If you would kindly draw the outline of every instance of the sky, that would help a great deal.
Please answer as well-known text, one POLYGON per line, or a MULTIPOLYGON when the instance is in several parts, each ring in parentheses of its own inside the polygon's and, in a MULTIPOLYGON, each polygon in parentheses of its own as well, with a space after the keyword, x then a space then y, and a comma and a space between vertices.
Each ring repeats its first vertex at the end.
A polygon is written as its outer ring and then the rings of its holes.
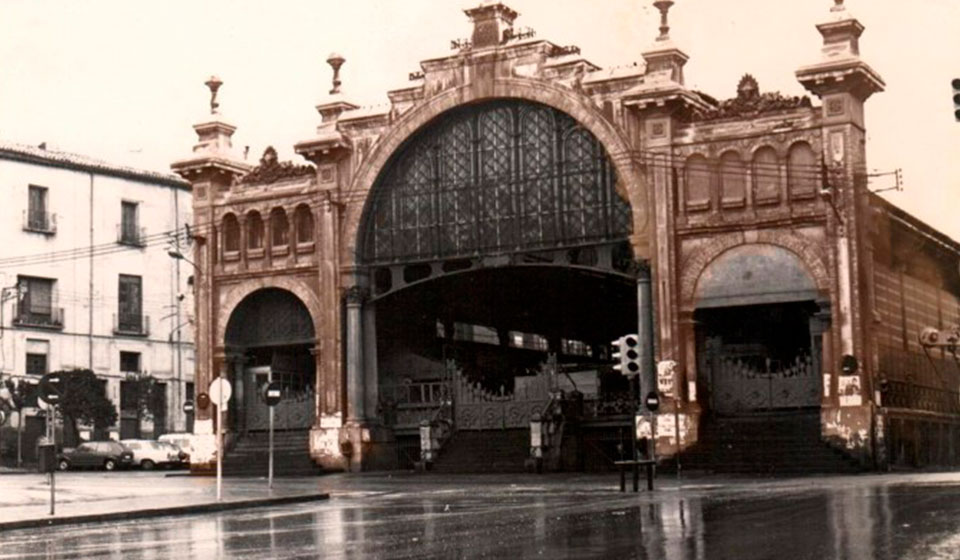
MULTIPOLYGON (((450 40, 468 37, 472 29, 462 10, 479 4, 479 0, 164 0, 0 0, 0 140, 48 146, 147 169, 168 170, 171 162, 188 156, 196 138, 191 126, 207 116, 209 93, 203 83, 213 73, 225 81, 219 95, 223 116, 239 128, 233 142, 239 150, 248 145, 253 162, 272 144, 283 159, 299 160, 291 146, 312 136, 320 119, 315 109, 330 88, 331 71, 324 61, 333 50, 344 56, 343 90, 348 100, 361 105, 387 104, 386 91, 407 85, 408 74, 419 69, 419 60, 450 54, 450 40)), ((960 78, 960 3, 956 0, 846 0, 846 6, 866 28, 860 43, 861 57, 885 79, 887 91, 874 95, 866 104, 868 168, 881 172, 903 169, 903 191, 883 193, 889 200, 960 241, 960 125, 953 117, 951 78, 960 78)), ((677 0, 670 13, 671 39, 691 57, 685 69, 687 85, 721 99, 735 96, 737 82, 745 72, 755 75, 762 90, 800 96, 806 93, 794 77, 795 69, 817 61, 822 40, 814 25, 827 19, 832 0, 677 0)), ((651 0, 505 0, 520 15, 515 25, 534 28, 538 37, 562 45, 578 45, 586 58, 604 68, 634 64, 656 36, 659 16, 651 0)), ((892 176, 871 179, 872 190, 894 186, 892 176)))

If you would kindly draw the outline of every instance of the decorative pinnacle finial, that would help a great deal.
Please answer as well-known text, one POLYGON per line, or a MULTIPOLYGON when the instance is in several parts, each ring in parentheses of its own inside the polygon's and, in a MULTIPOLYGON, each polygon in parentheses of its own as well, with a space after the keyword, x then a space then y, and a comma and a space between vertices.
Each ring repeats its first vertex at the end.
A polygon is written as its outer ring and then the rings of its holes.
POLYGON ((213 75, 204 83, 210 89, 211 93, 210 106, 211 114, 218 114, 219 103, 217 101, 217 94, 220 87, 223 83, 217 76, 213 75))
POLYGON ((843 4, 844 0, 834 0, 835 6, 831 7, 831 11, 834 12, 844 11, 845 9, 844 5, 843 4))
POLYGON ((658 0, 652 3, 660 11, 661 17, 660 27, 659 28, 660 34, 657 38, 657 41, 669 40, 669 33, 668 14, 670 7, 674 4, 674 0, 658 0))
POLYGON ((341 67, 345 61, 344 57, 336 53, 331 53, 328 57, 326 61, 331 67, 333 69, 332 88, 329 92, 332 95, 339 94, 340 92, 341 81, 339 77, 339 72, 341 67))

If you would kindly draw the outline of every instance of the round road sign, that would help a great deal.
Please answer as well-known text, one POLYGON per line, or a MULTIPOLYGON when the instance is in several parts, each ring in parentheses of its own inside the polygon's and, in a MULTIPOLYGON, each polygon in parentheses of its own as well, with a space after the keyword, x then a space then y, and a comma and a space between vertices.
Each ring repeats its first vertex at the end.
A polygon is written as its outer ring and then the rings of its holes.
POLYGON ((196 400, 196 406, 202 410, 206 410, 210 405, 210 398, 208 394, 202 392, 197 395, 196 400))
POLYGON ((274 381, 269 383, 265 386, 264 393, 266 404, 269 406, 274 406, 280 402, 282 394, 281 387, 279 382, 274 381))
POLYGON ((657 392, 652 391, 647 394, 645 399, 645 403, 647 407, 650 411, 655 412, 658 410, 660 402, 659 396, 657 392))
POLYGON ((62 393, 62 376, 58 373, 50 373, 45 375, 41 378, 40 385, 39 398, 43 401, 49 404, 54 405, 59 403, 62 393))
POLYGON ((194 412, 195 408, 194 402, 190 400, 188 400, 183 403, 182 409, 184 413, 190 413, 194 412))
POLYGON ((230 382, 224 378, 218 377, 211 383, 208 390, 211 403, 215 406, 220 407, 224 410, 227 410, 229 401, 232 394, 232 388, 230 382))

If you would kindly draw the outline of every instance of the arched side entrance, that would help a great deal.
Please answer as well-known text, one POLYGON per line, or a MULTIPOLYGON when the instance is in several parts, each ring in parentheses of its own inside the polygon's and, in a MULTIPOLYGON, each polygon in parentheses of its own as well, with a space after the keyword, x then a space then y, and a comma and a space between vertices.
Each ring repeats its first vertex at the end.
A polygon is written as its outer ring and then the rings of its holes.
POLYGON ((696 305, 698 370, 705 373, 699 387, 713 415, 737 415, 794 411, 811 411, 819 408, 822 399, 821 338, 824 329, 823 312, 826 304, 818 300, 819 289, 801 259, 785 248, 767 244, 745 244, 725 251, 705 268, 696 285, 696 305))
POLYGON ((307 308, 299 298, 290 292, 279 288, 264 288, 251 293, 242 300, 232 312, 226 326, 224 344, 231 365, 230 371, 234 389, 233 405, 236 410, 232 417, 233 428, 241 433, 268 429, 268 410, 263 395, 265 385, 270 381, 280 382, 283 400, 275 408, 275 428, 279 430, 307 429, 312 426, 315 415, 315 378, 316 362, 311 352, 315 346, 314 323, 307 308))

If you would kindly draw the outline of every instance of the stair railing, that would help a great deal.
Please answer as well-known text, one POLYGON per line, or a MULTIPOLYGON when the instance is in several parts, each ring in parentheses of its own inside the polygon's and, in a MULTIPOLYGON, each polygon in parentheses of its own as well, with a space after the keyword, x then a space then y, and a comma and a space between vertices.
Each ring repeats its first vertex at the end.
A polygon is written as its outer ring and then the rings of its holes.
POLYGON ((537 473, 543 472, 545 464, 548 471, 554 471, 559 470, 565 418, 563 414, 562 402, 564 398, 563 391, 559 390, 551 393, 551 397, 539 413, 534 413, 530 420, 530 457, 537 473))

